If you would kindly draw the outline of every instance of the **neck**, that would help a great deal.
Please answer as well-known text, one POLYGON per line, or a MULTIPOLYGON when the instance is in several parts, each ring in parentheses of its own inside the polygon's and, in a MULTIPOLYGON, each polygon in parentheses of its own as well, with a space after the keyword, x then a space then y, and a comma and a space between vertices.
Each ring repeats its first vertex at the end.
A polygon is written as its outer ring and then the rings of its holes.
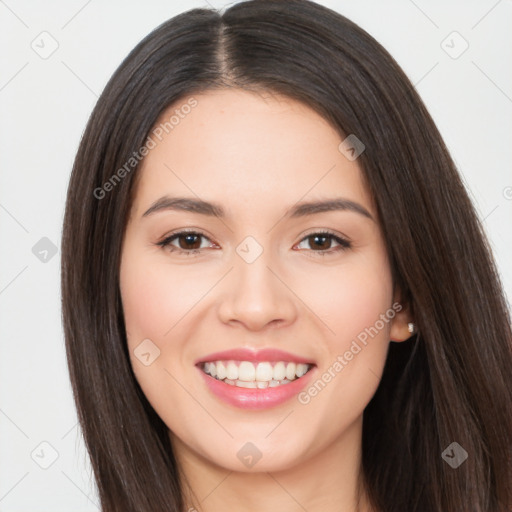
POLYGON ((220 467, 193 451, 170 432, 172 446, 182 472, 184 481, 188 484, 184 490, 186 512, 219 512, 233 509, 242 512, 254 512, 264 510, 278 510, 285 512, 370 512, 371 508, 363 491, 360 478, 362 419, 361 416, 334 442, 327 445, 319 452, 303 458, 299 464, 286 469, 264 472, 236 472, 220 467))

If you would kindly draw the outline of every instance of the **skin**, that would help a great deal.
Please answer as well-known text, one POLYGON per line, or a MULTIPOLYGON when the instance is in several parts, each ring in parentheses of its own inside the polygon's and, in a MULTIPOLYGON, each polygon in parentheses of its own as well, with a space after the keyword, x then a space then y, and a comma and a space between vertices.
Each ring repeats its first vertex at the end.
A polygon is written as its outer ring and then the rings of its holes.
MULTIPOLYGON (((188 484, 187 507, 210 512, 234 509, 240 511, 279 510, 289 512, 370 511, 365 495, 357 506, 363 411, 378 387, 390 341, 399 342, 410 337, 406 324, 412 320, 405 306, 305 405, 294 398, 268 410, 248 411, 223 403, 207 389, 193 362, 213 352, 236 348, 278 348, 315 361, 318 378, 347 350, 359 334, 372 325, 400 299, 398 290, 394 290, 387 254, 371 196, 363 184, 359 160, 349 161, 337 148, 344 138, 326 120, 305 105, 282 96, 225 89, 194 95, 198 103, 147 155, 142 163, 122 249, 120 284, 132 366, 137 380, 150 403, 168 427, 172 446, 188 484), (226 209, 226 219, 182 211, 164 210, 143 217, 143 213, 164 194, 216 201, 226 209), (285 217, 286 210, 299 201, 326 199, 336 197, 348 198, 367 209, 373 219, 352 211, 330 211, 293 219, 285 217), (192 241, 173 239, 174 248, 201 247, 199 254, 179 254, 156 244, 168 235, 185 228, 196 228, 207 235, 192 241), (263 253, 250 265, 236 253, 236 247, 249 235, 263 247, 263 253), (149 366, 143 365, 133 351, 147 338, 161 351, 149 366), (251 469, 244 466, 236 455, 249 440, 263 455, 251 469), (327 229, 350 241, 352 247, 343 249, 333 238, 318 242, 306 236, 327 229)), ((186 99, 171 106, 161 119, 167 119, 186 99)))

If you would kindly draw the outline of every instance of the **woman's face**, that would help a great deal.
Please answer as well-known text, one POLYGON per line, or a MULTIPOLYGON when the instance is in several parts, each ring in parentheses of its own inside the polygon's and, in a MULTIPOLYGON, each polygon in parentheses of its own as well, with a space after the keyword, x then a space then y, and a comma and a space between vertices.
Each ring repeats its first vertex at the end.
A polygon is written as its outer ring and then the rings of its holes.
POLYGON ((406 312, 396 304, 388 259, 372 199, 364 186, 356 152, 339 150, 343 138, 320 116, 303 104, 281 96, 263 96, 238 90, 216 90, 183 99, 168 109, 151 135, 148 154, 144 158, 123 245, 120 278, 130 357, 136 378, 152 406, 168 427, 174 444, 208 462, 233 471, 276 471, 300 464, 360 430, 363 411, 378 387, 390 339, 398 341, 408 338, 406 312), (309 202, 338 201, 337 207, 304 207, 309 202))

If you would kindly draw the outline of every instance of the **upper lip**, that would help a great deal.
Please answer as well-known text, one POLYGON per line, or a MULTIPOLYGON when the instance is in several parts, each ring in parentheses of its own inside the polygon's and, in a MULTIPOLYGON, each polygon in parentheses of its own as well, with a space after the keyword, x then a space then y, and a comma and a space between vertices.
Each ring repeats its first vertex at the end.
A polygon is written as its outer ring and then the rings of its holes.
POLYGON ((200 364, 200 363, 224 360, 252 361, 259 362, 275 362, 282 361, 309 364, 315 364, 312 360, 284 351, 278 349, 268 348, 257 350, 253 350, 246 348, 240 348, 212 353, 197 360, 194 364, 200 364))

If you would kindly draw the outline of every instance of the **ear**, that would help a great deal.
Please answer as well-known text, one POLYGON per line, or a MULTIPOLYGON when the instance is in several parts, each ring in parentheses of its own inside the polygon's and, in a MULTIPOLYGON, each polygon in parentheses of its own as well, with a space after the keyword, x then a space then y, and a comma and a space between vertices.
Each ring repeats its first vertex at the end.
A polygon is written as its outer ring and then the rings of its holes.
POLYGON ((393 303, 398 303, 401 307, 398 311, 398 308, 395 309, 396 313, 394 317, 391 321, 390 336, 390 341, 397 342, 405 341, 411 337, 413 333, 409 332, 409 323, 414 323, 409 305, 402 302, 402 295, 399 290, 396 290, 394 294, 393 303))

